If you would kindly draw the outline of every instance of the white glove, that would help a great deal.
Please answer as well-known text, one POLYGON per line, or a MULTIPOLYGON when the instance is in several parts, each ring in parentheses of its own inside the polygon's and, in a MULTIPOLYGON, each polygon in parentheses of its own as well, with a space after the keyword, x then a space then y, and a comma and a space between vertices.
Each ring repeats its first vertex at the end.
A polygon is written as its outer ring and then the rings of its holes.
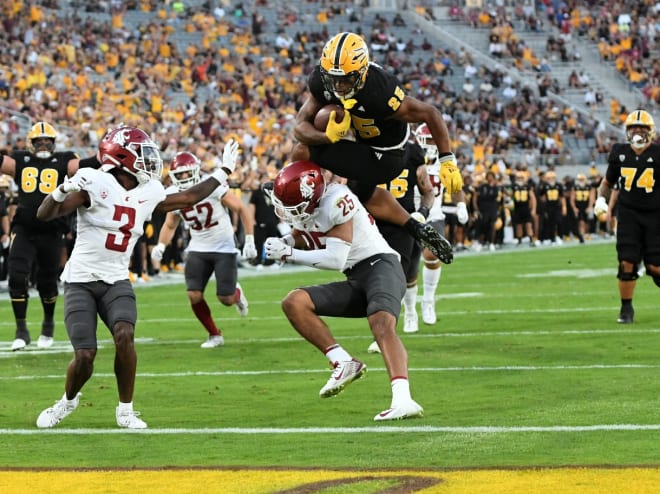
POLYGON ((166 245, 163 243, 159 243, 155 246, 154 246, 151 252, 151 257, 154 261, 158 261, 160 262, 164 254, 165 248, 166 250, 166 245))
POLYGON ((242 253, 242 257, 249 260, 256 258, 258 253, 255 244, 253 235, 246 235, 243 249, 242 253))
POLYGON ((288 245, 281 239, 277 237, 270 237, 265 240, 264 246, 264 250, 266 254, 266 259, 279 260, 285 260, 286 257, 291 256, 292 252, 292 247, 288 245))
POLYGON ((607 214, 609 208, 606 200, 603 196, 599 196, 596 200, 596 201, 593 208, 594 214, 597 218, 604 214, 607 214))
POLYGON ((222 168, 228 169, 230 173, 234 172, 239 152, 239 144, 232 137, 225 145, 223 152, 222 161, 222 168))
POLYGON ((468 222, 469 216, 467 208, 465 203, 463 202, 458 202, 457 204, 456 215, 457 213, 457 218, 460 224, 465 224, 468 222))
POLYGON ((63 192, 67 194, 72 192, 79 191, 85 188, 90 182, 86 177, 79 175, 75 175, 72 177, 67 177, 64 181, 61 188, 63 192))

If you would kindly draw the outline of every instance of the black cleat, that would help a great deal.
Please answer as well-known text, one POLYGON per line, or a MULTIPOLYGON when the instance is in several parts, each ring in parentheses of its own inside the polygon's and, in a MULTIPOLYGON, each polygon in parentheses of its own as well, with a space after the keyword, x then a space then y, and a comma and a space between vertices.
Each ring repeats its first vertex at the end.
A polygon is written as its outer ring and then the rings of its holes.
POLYGON ((414 221, 415 223, 411 229, 412 236, 418 240, 427 248, 444 264, 451 264, 453 261, 453 249, 451 243, 434 228, 430 225, 414 221))
POLYGON ((621 308, 619 316, 616 322, 623 324, 629 324, 633 323, 634 317, 634 310, 632 306, 626 306, 621 308))

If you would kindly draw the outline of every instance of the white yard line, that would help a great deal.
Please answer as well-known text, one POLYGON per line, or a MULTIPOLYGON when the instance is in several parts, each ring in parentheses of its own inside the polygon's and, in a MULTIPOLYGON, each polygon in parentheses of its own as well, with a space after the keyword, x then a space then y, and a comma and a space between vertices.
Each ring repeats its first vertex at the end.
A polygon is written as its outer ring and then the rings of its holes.
POLYGON ((215 434, 236 434, 243 435, 266 434, 344 434, 367 433, 385 434, 398 433, 436 433, 459 434, 492 434, 515 433, 567 433, 629 431, 653 431, 660 430, 660 424, 601 424, 597 425, 568 426, 564 425, 530 426, 399 426, 339 427, 267 428, 155 428, 139 430, 117 429, 92 429, 88 428, 74 429, 57 428, 53 429, 0 429, 0 435, 33 435, 37 434, 74 435, 102 435, 133 434, 152 435, 215 434))

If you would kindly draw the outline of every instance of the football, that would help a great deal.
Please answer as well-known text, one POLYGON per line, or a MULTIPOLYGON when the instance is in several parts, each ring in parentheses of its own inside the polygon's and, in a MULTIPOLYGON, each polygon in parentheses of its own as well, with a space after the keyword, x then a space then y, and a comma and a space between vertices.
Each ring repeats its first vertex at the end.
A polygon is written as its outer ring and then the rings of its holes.
POLYGON ((332 111, 336 111, 335 120, 336 122, 340 122, 344 117, 344 110, 341 105, 333 104, 328 104, 320 109, 316 114, 314 120, 314 126, 317 130, 321 131, 325 131, 332 111))

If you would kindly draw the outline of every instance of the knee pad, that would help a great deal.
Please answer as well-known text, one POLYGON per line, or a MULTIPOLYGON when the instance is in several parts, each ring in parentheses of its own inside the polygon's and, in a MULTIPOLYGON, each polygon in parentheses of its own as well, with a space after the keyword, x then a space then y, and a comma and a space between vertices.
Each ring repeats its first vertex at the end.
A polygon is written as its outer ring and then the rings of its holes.
POLYGON ((11 298, 16 299, 28 298, 28 275, 21 273, 16 274, 11 274, 8 279, 8 286, 11 298))
POLYGON ((638 279, 639 278, 638 271, 638 266, 636 263, 633 267, 633 271, 629 273, 623 271, 621 265, 619 265, 617 276, 617 278, 621 281, 634 281, 638 279))

